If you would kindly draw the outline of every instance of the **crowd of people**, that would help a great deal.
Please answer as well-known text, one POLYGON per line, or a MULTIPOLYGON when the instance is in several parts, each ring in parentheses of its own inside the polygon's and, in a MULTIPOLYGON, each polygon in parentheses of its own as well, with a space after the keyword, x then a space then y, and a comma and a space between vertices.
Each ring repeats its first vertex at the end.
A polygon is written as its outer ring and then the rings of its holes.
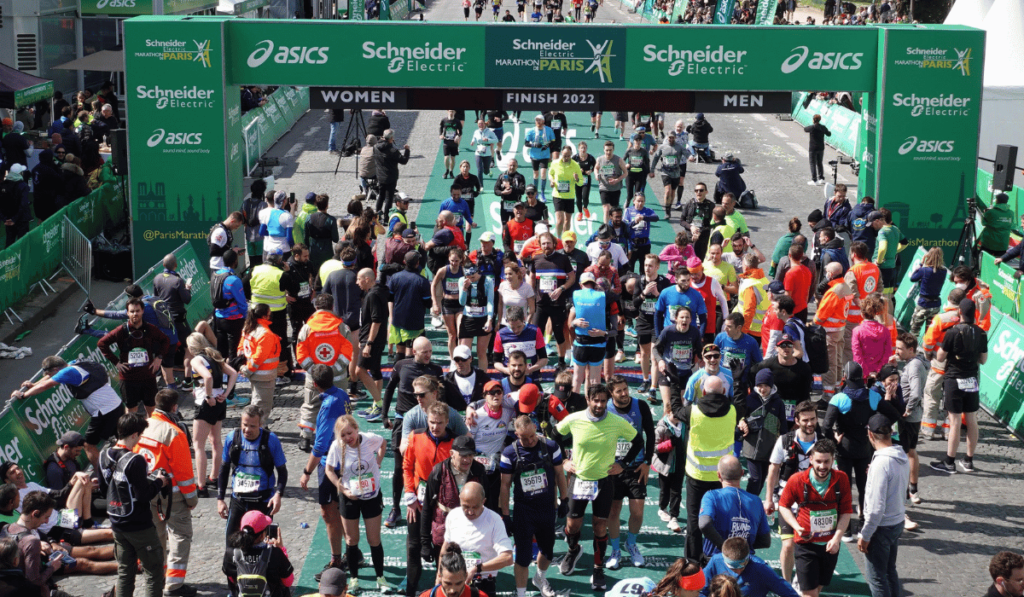
MULTIPOLYGON (((45 596, 60 569, 118 574, 116 595, 132 595, 139 570, 147 597, 195 595, 186 579, 193 533, 191 511, 216 492, 216 513, 226 521, 223 569, 231 595, 288 595, 295 576, 275 517, 290 479, 281 437, 270 430, 280 389, 305 373, 297 446, 307 453, 298 487, 316 492, 332 556, 318 576, 322 595, 358 594, 365 532, 374 587, 407 595, 494 595, 497 576, 511 570, 519 597, 532 585, 545 597, 554 597, 560 577, 586 570, 592 590, 608 591, 605 570, 647 565, 640 545, 648 487, 657 473, 660 523, 677 536, 683 553, 659 583, 639 578, 619 581, 612 594, 749 596, 817 597, 832 579, 843 541, 866 553, 868 583, 874 597, 901 595, 896 562, 900 535, 919 526, 906 515, 905 502, 920 503, 918 441, 945 440, 947 456, 929 464, 937 472, 972 473, 978 440, 978 367, 986 361, 991 294, 970 268, 945 269, 939 247, 911 267, 920 289, 911 329, 902 331, 893 316, 893 293, 904 239, 887 211, 867 196, 851 206, 844 185, 804 222, 795 217, 772 251, 763 253, 738 206, 737 161, 725 156, 714 189, 691 173, 692 196, 685 198, 686 164, 706 148, 711 126, 702 116, 669 129, 657 114, 615 114, 615 133, 632 141, 621 158, 610 141, 597 157, 562 144, 565 114, 538 114, 526 136, 533 184, 511 159, 504 172, 493 172, 506 113, 482 112, 470 142, 478 173, 460 155, 465 115, 454 109, 440 122, 439 137, 451 190, 425 236, 409 218, 409 198, 395 190, 410 147, 399 148, 389 127, 370 148, 363 184, 379 193, 375 209, 354 198, 341 218, 330 214, 330 197, 310 191, 302 201, 257 179, 240 207, 209 231, 212 319, 189 325, 190 286, 169 254, 150 294, 132 284, 124 310, 85 309, 94 317, 126 321, 109 331, 95 330, 84 317, 76 331, 99 336, 100 352, 118 372, 120 396, 101 362, 46 357, 41 380, 24 382, 11 398, 21 400, 63 384, 91 416, 86 434, 67 433, 44 465, 46 486, 30 483, 17 463, 0 465, 0 509, 19 556, 0 539, 0 560, 19 563, 26 583, 45 596), (407 527, 404 579, 396 584, 385 576, 382 528, 407 527), (569 224, 589 212, 589 194, 596 181, 606 222, 588 239, 579 238, 569 224), (502 232, 474 235, 476 203, 500 201, 502 232), (95 492, 106 494, 109 529, 93 523, 90 505, 95 492), (652 223, 679 223, 672 245, 654 246, 652 223), (641 386, 635 392, 616 366, 630 358, 640 366, 641 386), (778 572, 755 554, 777 541, 783 550, 778 572), (425 330, 446 330, 446 358, 438 359, 425 330), (239 429, 223 430, 228 407, 241 409, 239 429), (380 467, 391 450, 395 472, 385 489, 380 467), (191 430, 178 412, 194 403, 191 430), (436 575, 423 583, 424 562, 436 564, 436 575), (939 295, 946 275, 957 285, 946 297, 939 295), (626 355, 626 335, 637 338, 636 353, 626 355), (966 452, 960 459, 960 425, 966 426, 966 452), (391 437, 364 428, 380 421, 391 437), (234 233, 242 228, 246 246, 234 246, 234 233), (495 198, 482 194, 491 177, 495 198), (777 512, 779 539, 769 529, 777 512), (82 451, 91 468, 78 469, 82 451)), ((993 560, 994 590, 1020 597, 1019 560, 993 560)))

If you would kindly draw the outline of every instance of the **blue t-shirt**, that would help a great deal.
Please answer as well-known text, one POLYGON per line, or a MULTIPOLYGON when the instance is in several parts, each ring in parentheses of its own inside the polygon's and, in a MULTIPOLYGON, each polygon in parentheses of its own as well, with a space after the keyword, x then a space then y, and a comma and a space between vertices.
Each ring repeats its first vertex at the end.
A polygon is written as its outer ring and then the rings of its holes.
MULTIPOLYGON (((708 374, 705 368, 701 368, 692 375, 686 385, 682 398, 684 402, 695 402, 697 397, 697 385, 708 374)), ((732 397, 734 392, 734 383, 731 371, 727 368, 721 366, 716 376, 722 380, 725 387, 724 395, 732 397)))
POLYGON ((630 226, 634 243, 639 239, 649 239, 651 227, 651 223, 659 220, 659 216, 651 209, 645 206, 642 210, 637 210, 632 206, 625 209, 624 219, 630 226), (633 222, 639 214, 645 217, 643 221, 633 222))
POLYGON ((228 435, 223 447, 222 458, 223 466, 230 466, 230 459, 231 447, 236 439, 241 439, 241 451, 238 465, 232 473, 232 498, 238 498, 238 488, 250 489, 258 477, 258 486, 254 491, 262 492, 272 489, 275 483, 275 475, 272 471, 269 476, 260 465, 259 452, 259 445, 263 433, 270 433, 268 445, 275 467, 286 466, 286 458, 280 441, 276 434, 261 428, 260 435, 256 439, 251 441, 245 438, 240 429, 228 435))
POLYGON ((348 406, 351 402, 350 398, 346 391, 333 386, 331 389, 320 394, 322 402, 317 416, 315 438, 312 448, 313 457, 324 458, 328 453, 331 443, 334 439, 334 425, 338 418, 348 412, 348 406))
POLYGON ((714 577, 720 574, 726 574, 736 579, 738 583, 741 595, 745 597, 764 597, 771 594, 781 597, 800 597, 791 585, 780 576, 764 560, 752 554, 748 563, 739 576, 726 566, 723 554, 715 554, 704 568, 705 586, 701 591, 700 595, 705 596, 709 595, 711 582, 714 577))
POLYGON ((440 207, 439 211, 450 211, 458 216, 456 227, 463 227, 463 219, 472 224, 473 222, 468 202, 464 199, 457 201, 450 197, 443 201, 440 207))
POLYGON ((526 142, 533 144, 529 149, 529 154, 531 159, 550 159, 551 156, 550 145, 555 139, 554 133, 551 127, 545 126, 540 130, 535 127, 530 129, 526 135, 526 142))
MULTIPOLYGON (((547 505, 552 504, 556 494, 555 474, 554 470, 544 471, 544 445, 546 448, 551 467, 560 466, 563 461, 563 453, 554 441, 538 436, 539 442, 532 448, 525 448, 518 439, 504 449, 500 457, 499 469, 502 474, 514 475, 517 471, 517 465, 522 474, 518 479, 513 476, 514 501, 519 504, 534 500, 547 505), (539 478, 530 478, 537 473, 545 472, 543 480, 539 478)), ((528 512, 534 510, 527 507, 528 512)))
MULTIPOLYGON (((240 319, 245 317, 248 309, 248 304, 246 300, 241 279, 233 273, 224 280, 222 291, 222 297, 234 301, 230 306, 224 309, 215 309, 215 317, 223 319, 240 319)), ((233 270, 223 268, 216 271, 217 274, 226 273, 233 270)))
POLYGON ((401 307, 394 309, 391 323, 394 327, 410 331, 423 330, 426 311, 424 300, 430 301, 431 295, 431 286, 427 279, 417 273, 404 270, 391 276, 388 280, 387 286, 392 295, 394 304, 401 307))
POLYGON ((575 328, 576 334, 576 344, 582 346, 590 346, 603 345, 607 342, 607 338, 603 336, 597 337, 591 337, 588 333, 589 329, 607 332, 610 314, 610 305, 606 292, 599 290, 586 288, 582 288, 573 293, 572 297, 576 318, 585 320, 590 328, 575 328))
MULTIPOLYGON (((740 334, 739 340, 734 340, 725 332, 721 332, 714 338, 714 344, 719 347, 722 352, 721 365, 729 369, 733 376, 734 380, 742 381, 747 379, 751 368, 762 360, 761 350, 758 342, 747 334, 740 334)), ((752 385, 753 380, 749 380, 752 385)))
POLYGON ((700 333, 704 334, 704 322, 707 316, 706 305, 703 298, 699 292, 691 287, 684 292, 680 292, 678 286, 674 285, 662 291, 655 306, 656 315, 655 319, 656 329, 656 335, 660 335, 661 330, 674 324, 676 313, 679 307, 688 307, 693 315, 691 325, 699 328, 700 333))
MULTIPOLYGON (((702 498, 699 516, 711 516, 714 527, 723 540, 738 536, 746 539, 753 554, 753 546, 757 536, 770 533, 767 517, 764 512, 764 507, 759 497, 734 487, 726 487, 707 492, 702 498)), ((705 537, 703 547, 704 553, 709 556, 716 554, 721 550, 705 537)))

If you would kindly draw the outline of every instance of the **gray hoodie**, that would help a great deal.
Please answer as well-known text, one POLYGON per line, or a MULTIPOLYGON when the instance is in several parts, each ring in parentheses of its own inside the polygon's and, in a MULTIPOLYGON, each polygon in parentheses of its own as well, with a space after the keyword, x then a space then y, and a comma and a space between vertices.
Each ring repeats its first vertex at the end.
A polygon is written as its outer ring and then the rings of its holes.
POLYGON ((895 445, 875 451, 869 466, 863 507, 865 515, 861 536, 866 541, 870 541, 876 529, 881 526, 891 526, 904 523, 905 515, 905 506, 904 501, 909 481, 909 459, 901 447, 895 445))
POLYGON ((914 358, 906 362, 900 379, 903 395, 906 402, 906 409, 910 414, 906 418, 907 423, 919 423, 922 419, 923 410, 922 403, 924 389, 930 367, 926 358, 918 353, 914 358))

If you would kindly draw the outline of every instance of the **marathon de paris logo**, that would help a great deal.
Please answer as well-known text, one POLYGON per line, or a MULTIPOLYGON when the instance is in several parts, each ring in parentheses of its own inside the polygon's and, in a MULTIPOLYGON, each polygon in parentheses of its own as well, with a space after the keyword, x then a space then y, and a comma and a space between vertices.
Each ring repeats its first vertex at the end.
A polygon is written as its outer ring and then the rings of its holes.
POLYGON ((587 68, 584 72, 587 73, 593 71, 597 72, 602 83, 612 83, 611 68, 611 60, 615 55, 611 53, 611 48, 613 44, 612 40, 606 40, 603 42, 596 44, 588 39, 587 42, 594 54, 591 64, 587 68))

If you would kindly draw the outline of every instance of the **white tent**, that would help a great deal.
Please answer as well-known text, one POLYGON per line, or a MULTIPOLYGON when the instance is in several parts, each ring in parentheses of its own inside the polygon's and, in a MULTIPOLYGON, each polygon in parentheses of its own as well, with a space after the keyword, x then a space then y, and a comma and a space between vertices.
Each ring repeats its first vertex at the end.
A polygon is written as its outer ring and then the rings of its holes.
MULTIPOLYGON (((986 41, 981 132, 979 142, 979 156, 994 159, 996 145, 1001 144, 1015 145, 1024 150, 1024 65, 1024 0, 958 0, 946 20, 945 24, 957 24, 977 27, 986 30, 986 41)), ((981 162, 982 167, 991 171, 991 164, 981 162)), ((1024 181, 1016 180, 1018 186, 1024 185, 1024 181)), ((1024 156, 1018 156, 1019 167, 1024 156)))

